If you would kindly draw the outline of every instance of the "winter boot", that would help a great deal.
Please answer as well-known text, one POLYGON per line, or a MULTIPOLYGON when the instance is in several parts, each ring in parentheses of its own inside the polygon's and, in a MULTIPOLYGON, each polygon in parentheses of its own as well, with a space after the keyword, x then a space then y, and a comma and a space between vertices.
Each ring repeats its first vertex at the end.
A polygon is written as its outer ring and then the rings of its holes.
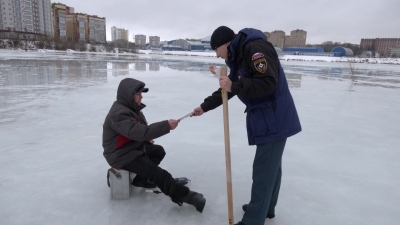
POLYGON ((149 188, 156 188, 157 186, 156 184, 152 182, 147 179, 142 178, 137 175, 133 180, 132 183, 132 185, 136 187, 149 188))
POLYGON ((202 194, 192 191, 191 191, 185 186, 183 186, 179 185, 178 189, 175 195, 176 196, 175 198, 171 198, 173 202, 177 203, 178 205, 182 205, 183 202, 194 206, 198 212, 202 213, 203 210, 206 202, 206 200, 202 194))
MULTIPOLYGON (((271 219, 275 217, 275 214, 272 214, 268 213, 266 217, 266 218, 271 219)), ((243 211, 246 212, 246 211, 248 204, 244 204, 242 207, 243 211)))

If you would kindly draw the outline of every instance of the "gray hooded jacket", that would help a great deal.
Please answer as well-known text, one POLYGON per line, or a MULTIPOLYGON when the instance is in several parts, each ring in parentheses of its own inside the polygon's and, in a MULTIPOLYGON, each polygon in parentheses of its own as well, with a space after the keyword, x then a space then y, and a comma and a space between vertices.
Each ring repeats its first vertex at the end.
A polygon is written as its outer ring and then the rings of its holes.
POLYGON ((144 88, 145 84, 141 81, 130 78, 125 78, 120 82, 117 93, 117 101, 115 101, 105 119, 103 126, 103 132, 102 145, 104 149, 103 155, 111 167, 118 169, 129 163, 140 156, 145 155, 145 144, 149 141, 164 135, 170 132, 170 128, 167 120, 148 125, 146 119, 141 111, 145 106, 144 104, 138 105, 134 100, 134 96, 137 91, 144 88))

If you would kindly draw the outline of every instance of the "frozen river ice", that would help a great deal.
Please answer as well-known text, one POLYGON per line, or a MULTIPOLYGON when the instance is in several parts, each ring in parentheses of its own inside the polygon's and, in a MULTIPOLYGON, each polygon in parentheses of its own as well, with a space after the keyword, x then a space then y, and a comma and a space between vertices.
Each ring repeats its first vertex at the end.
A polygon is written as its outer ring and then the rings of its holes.
MULTIPOLYGON (((218 87, 217 79, 208 72, 208 65, 223 64, 222 60, 213 57, 124 54, 46 52, 22 52, 1 50, 0 58, 0 224, 181 224, 228 224, 222 113, 221 107, 200 117, 186 119, 171 133, 155 141, 164 146, 168 155, 160 165, 176 176, 185 176, 191 179, 190 188, 205 195, 207 203, 202 215, 189 205, 180 207, 170 201, 167 196, 148 193, 137 187, 129 200, 119 201, 111 200, 106 182, 106 172, 109 167, 102 155, 101 136, 104 118, 116 96, 117 87, 121 79, 130 77, 144 81, 151 90, 144 95, 143 101, 147 106, 143 111, 150 123, 172 118, 176 119, 190 112, 218 87)), ((400 191, 400 152, 400 65, 335 63, 323 62, 282 61, 299 114, 303 129, 301 133, 288 139, 283 159, 283 171, 282 186, 275 219, 267 220, 265 224, 335 225, 342 224, 397 224, 400 219, 400 191)), ((256 148, 247 145, 244 106, 236 97, 229 101, 234 213, 236 223, 243 215, 241 205, 249 202, 250 195, 252 162, 256 148)))

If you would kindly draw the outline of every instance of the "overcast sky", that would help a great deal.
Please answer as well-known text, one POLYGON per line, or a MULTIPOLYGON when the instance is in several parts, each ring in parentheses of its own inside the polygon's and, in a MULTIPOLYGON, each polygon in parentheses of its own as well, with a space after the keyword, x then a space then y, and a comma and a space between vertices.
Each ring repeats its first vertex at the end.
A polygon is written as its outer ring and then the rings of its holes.
POLYGON ((143 34, 147 36, 159 36, 162 41, 183 38, 201 38, 211 35, 214 29, 221 25, 225 25, 233 29, 237 33, 241 28, 249 27, 271 32, 275 30, 283 30, 288 36, 292 30, 299 29, 307 31, 307 44, 318 44, 325 41, 344 42, 359 44, 362 38, 400 38, 400 0, 356 0, 249 0, 205 0, 201 1, 179 0, 115 0, 109 1, 87 0, 59 0, 64 4, 75 8, 75 12, 85 13, 102 17, 106 17, 107 40, 111 40, 111 27, 115 26, 129 30, 130 42, 135 34, 143 34))

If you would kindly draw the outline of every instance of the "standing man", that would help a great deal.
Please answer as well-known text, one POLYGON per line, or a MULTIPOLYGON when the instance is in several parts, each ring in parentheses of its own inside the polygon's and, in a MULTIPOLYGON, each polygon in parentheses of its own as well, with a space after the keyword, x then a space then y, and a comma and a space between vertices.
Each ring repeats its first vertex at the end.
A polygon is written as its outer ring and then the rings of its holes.
MULTIPOLYGON (((242 207, 245 213, 241 221, 236 225, 259 225, 264 224, 265 218, 271 219, 275 217, 275 207, 277 203, 281 181, 281 168, 282 156, 287 138, 301 131, 301 127, 293 99, 290 93, 285 75, 280 63, 275 49, 262 32, 258 30, 249 28, 242 29, 237 35, 229 28, 225 26, 220 26, 213 33, 211 37, 211 48, 214 49, 218 58, 223 58, 230 69, 229 77, 220 77, 219 81, 221 88, 205 99, 201 105, 194 109, 194 116, 199 116, 208 111, 216 108, 222 104, 221 89, 226 90, 229 99, 236 95, 246 106, 246 118, 248 139, 249 145, 257 145, 253 166, 251 198, 250 202, 242 207)), ((214 69, 209 68, 215 73, 214 69)))
POLYGON ((158 166, 166 154, 163 147, 159 145, 155 145, 153 140, 168 133, 173 130, 178 126, 179 121, 172 119, 148 124, 141 110, 146 107, 142 102, 142 93, 147 92, 149 89, 145 87, 145 83, 132 78, 125 78, 120 82, 117 93, 117 97, 106 117, 103 126, 103 140, 104 156, 110 166, 117 169, 123 169, 137 174, 132 183, 135 186, 149 188, 159 187, 161 191, 172 199, 172 201, 181 206, 183 202, 194 206, 198 212, 202 212, 205 205, 206 201, 202 194, 188 190, 189 188, 180 184, 173 178, 169 172, 158 166))

